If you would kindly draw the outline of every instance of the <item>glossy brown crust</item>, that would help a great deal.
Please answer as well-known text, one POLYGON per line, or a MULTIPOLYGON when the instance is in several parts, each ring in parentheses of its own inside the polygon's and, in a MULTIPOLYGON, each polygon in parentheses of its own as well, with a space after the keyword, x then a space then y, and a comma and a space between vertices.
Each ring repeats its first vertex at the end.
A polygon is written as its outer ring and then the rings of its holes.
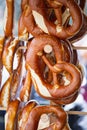
POLYGON ((0 89, 1 87, 2 75, 2 70, 3 64, 2 66, 2 61, 1 58, 2 60, 2 55, 3 49, 5 38, 1 36, 0 37, 0 89))
MULTIPOLYGON (((72 16, 73 21, 72 25, 66 28, 66 27, 58 25, 56 25, 49 20, 47 15, 46 14, 46 9, 44 3, 44 1, 42 0, 29 0, 29 4, 32 10, 36 11, 38 13, 43 16, 44 20, 44 22, 48 30, 49 34, 54 35, 62 39, 70 38, 71 37, 77 33, 81 27, 82 23, 82 16, 81 11, 79 7, 75 1, 71 0, 65 0, 67 1, 61 0, 55 0, 57 2, 60 4, 61 4, 67 7, 68 8, 69 8, 71 16, 72 16), (61 31, 57 31, 59 27, 60 29, 61 27, 61 31)), ((54 2, 54 0, 53 1, 48 1, 50 5, 50 2, 54 2)))
POLYGON ((2 60, 3 64, 9 73, 12 73, 13 67, 13 61, 15 52, 18 46, 17 46, 19 42, 19 40, 17 39, 12 39, 14 38, 11 39, 7 41, 6 42, 4 46, 2 57, 2 60))
POLYGON ((11 101, 7 109, 5 117, 5 130, 14 130, 15 128, 15 122, 17 114, 19 103, 20 103, 19 100, 13 100, 15 101, 11 101))
POLYGON ((35 88, 36 90, 40 95, 41 96, 45 98, 51 99, 64 98, 65 98, 71 95, 77 91, 78 91, 78 88, 79 90, 81 84, 82 78, 81 74, 78 68, 74 65, 70 63, 64 62, 62 59, 62 50, 60 42, 55 38, 51 36, 45 35, 41 35, 37 37, 32 40, 27 52, 26 59, 26 63, 29 70, 30 68, 31 75, 33 82, 36 87, 35 88), (46 44, 48 44, 52 46, 53 48, 54 53, 56 58, 56 63, 53 65, 50 63, 44 55, 41 56, 44 61, 48 67, 52 72, 53 76, 53 84, 51 84, 45 81, 42 75, 41 74, 40 70, 38 66, 38 56, 39 58, 38 54, 37 56, 38 52, 43 52, 43 49, 46 44), (60 86, 60 84, 58 82, 57 78, 57 74, 61 73, 62 72, 64 71, 68 72, 71 76, 72 77, 69 84, 68 85, 64 85, 60 86), (38 88, 38 86, 36 77, 37 76, 39 80, 40 80, 42 84, 42 88, 43 90, 43 85, 48 90, 52 97, 46 96, 48 97, 46 97, 42 94, 41 93, 38 88), (32 71, 33 70, 36 75, 35 77, 32 71), (78 82, 77 80, 78 78, 78 82))
POLYGON ((6 24, 4 30, 5 36, 8 37, 12 36, 13 34, 13 23, 14 9, 14 0, 6 0, 7 11, 7 15, 6 18, 7 16, 6 20, 6 24))
POLYGON ((73 37, 69 39, 71 43, 74 43, 78 41, 82 38, 84 38, 82 37, 86 34, 87 30, 87 17, 82 11, 83 19, 83 23, 81 28, 77 34, 73 37))
POLYGON ((10 99, 12 100, 16 99, 17 95, 18 88, 20 83, 21 77, 21 73, 22 65, 21 62, 17 69, 13 71, 12 81, 11 82, 10 95, 11 96, 10 99))
POLYGON ((30 113, 28 117, 28 120, 26 126, 24 130, 36 130, 38 126, 38 121, 39 123, 40 117, 41 115, 46 113, 47 114, 52 113, 56 115, 57 117, 57 121, 53 123, 48 127, 44 129, 45 130, 45 129, 48 130, 53 129, 58 130, 56 129, 61 130, 64 128, 64 127, 67 121, 67 116, 63 109, 61 107, 55 106, 37 106, 34 108, 33 109, 30 113))
POLYGON ((28 39, 28 34, 29 36, 27 29, 24 24, 23 19, 23 14, 21 14, 21 15, 18 22, 18 35, 19 39, 26 40, 28 39))
POLYGON ((55 100, 52 100, 54 103, 62 105, 66 105, 74 102, 78 96, 79 92, 75 92, 77 93, 71 95, 71 96, 64 99, 63 98, 55 100))
POLYGON ((10 75, 10 76, 3 85, 0 91, 0 106, 3 107, 7 108, 10 102, 10 91, 12 78, 12 75, 10 75))
POLYGON ((21 0, 21 11, 23 12, 28 4, 28 0, 21 0))
POLYGON ((28 5, 24 11, 23 14, 23 22, 29 33, 31 33, 34 37, 38 35, 43 33, 43 32, 37 25, 34 20, 32 13, 32 11, 29 5, 28 5))
POLYGON ((23 85, 20 91, 20 100, 24 102, 26 102, 30 99, 31 85, 31 75, 29 69, 26 74, 25 80, 23 85))
POLYGON ((27 120, 28 122, 28 117, 33 108, 37 105, 37 103, 33 101, 29 102, 25 105, 21 111, 21 113, 19 113, 19 120, 18 118, 19 125, 19 129, 17 130, 24 130, 26 126, 27 120))

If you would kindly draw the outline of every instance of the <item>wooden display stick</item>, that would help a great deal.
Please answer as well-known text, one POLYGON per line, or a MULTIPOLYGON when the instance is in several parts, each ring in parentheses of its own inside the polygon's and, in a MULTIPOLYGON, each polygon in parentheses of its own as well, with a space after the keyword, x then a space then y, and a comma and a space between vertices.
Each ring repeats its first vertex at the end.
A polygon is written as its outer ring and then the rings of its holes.
POLYGON ((5 111, 8 109, 4 107, 0 107, 0 110, 2 111, 6 110, 5 111))
POLYGON ((66 110, 67 114, 72 115, 80 115, 84 116, 87 115, 87 112, 75 111, 67 111, 66 110))
POLYGON ((85 46, 73 46, 73 49, 78 50, 87 50, 87 47, 85 46))

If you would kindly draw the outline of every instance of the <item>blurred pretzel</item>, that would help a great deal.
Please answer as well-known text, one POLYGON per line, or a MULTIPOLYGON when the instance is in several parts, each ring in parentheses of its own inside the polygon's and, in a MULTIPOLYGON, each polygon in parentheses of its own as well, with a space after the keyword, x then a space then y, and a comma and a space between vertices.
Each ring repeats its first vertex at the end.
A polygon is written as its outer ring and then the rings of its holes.
POLYGON ((24 83, 20 91, 20 100, 24 102, 26 102, 30 99, 31 85, 31 75, 29 71, 29 69, 26 73, 26 77, 25 78, 24 83))
POLYGON ((16 123, 15 125, 16 122, 17 114, 20 101, 17 99, 15 100, 10 102, 5 115, 5 130, 11 130, 16 129, 16 123))
POLYGON ((24 130, 26 126, 27 120, 28 122, 28 117, 33 108, 36 107, 37 103, 38 102, 36 102, 32 100, 33 101, 30 101, 27 103, 25 105, 20 111, 18 117, 18 127, 19 129, 17 130, 24 130))
POLYGON ((12 74, 6 81, 3 85, 0 91, 0 106, 3 107, 7 108, 10 102, 10 91, 12 78, 12 74))
POLYGON ((18 46, 19 41, 20 40, 16 39, 10 38, 12 39, 8 39, 5 44, 4 47, 2 56, 2 60, 3 64, 9 73, 12 73, 13 69, 13 61, 15 52, 18 46))
POLYGON ((65 27, 59 24, 56 25, 49 20, 46 12, 46 8, 43 0, 42 1, 40 0, 33 0, 35 1, 29 0, 29 4, 32 11, 32 13, 34 17, 35 21, 37 24, 45 33, 53 35, 58 37, 62 39, 66 39, 71 37, 75 35, 80 29, 82 25, 82 16, 81 11, 79 7, 75 1, 71 0, 72 1, 55 0, 47 0, 52 7, 54 7, 54 5, 58 7, 62 5, 63 5, 67 8, 69 9, 72 19, 72 25, 68 27, 65 27), (40 20, 40 21, 38 20, 39 18, 40 20))
POLYGON ((6 8, 5 12, 6 10, 5 15, 5 20, 4 31, 5 35, 7 38, 13 35, 13 24, 14 10, 14 0, 6 0, 6 8))

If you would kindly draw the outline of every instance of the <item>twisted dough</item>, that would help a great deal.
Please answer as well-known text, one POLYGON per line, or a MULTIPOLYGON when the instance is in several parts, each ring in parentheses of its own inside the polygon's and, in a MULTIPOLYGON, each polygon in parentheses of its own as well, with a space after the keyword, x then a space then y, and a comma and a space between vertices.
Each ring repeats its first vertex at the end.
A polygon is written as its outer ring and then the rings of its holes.
POLYGON ((23 130, 36 130, 37 129, 40 118, 41 115, 47 113, 45 114, 50 114, 51 113, 56 115, 57 116, 57 120, 51 124, 49 125, 51 126, 47 126, 49 127, 42 129, 45 130, 50 130, 48 129, 57 130, 63 130, 63 129, 65 126, 67 122, 67 115, 65 111, 60 107, 56 106, 50 106, 52 105, 48 106, 37 106, 34 108, 33 108, 28 117, 28 118, 25 129, 23 130))
POLYGON ((81 73, 78 68, 74 65, 70 63, 66 62, 63 61, 62 52, 62 46, 59 40, 54 37, 46 35, 39 35, 38 37, 34 38, 31 42, 27 51, 26 60, 27 69, 31 70, 30 71, 33 83, 34 83, 35 89, 40 95, 41 96, 47 99, 61 99, 61 98, 65 99, 70 97, 70 96, 75 94, 79 89, 81 84, 82 78, 81 73), (45 80, 39 68, 39 60, 40 56, 42 58, 44 62, 48 67, 52 73, 53 75, 53 80, 52 84, 51 84, 45 80), (50 62, 45 55, 44 49, 45 45, 49 45, 51 46, 55 56, 56 62, 55 60, 54 64, 50 63, 50 62), (69 83, 65 85, 66 84, 60 85, 57 78, 58 73, 59 74, 63 72, 64 72, 68 72, 67 73, 65 73, 65 77, 67 77, 67 74, 68 73, 70 76, 69 83), (78 82, 77 80, 78 78, 78 82))
POLYGON ((62 26, 59 24, 56 25, 50 21, 48 16, 47 16, 45 4, 43 3, 45 3, 44 0, 29 0, 29 4, 32 11, 32 13, 34 17, 35 21, 37 24, 45 33, 53 35, 59 37, 60 39, 64 39, 69 38, 73 36, 78 32, 81 27, 82 23, 82 16, 81 11, 79 7, 75 1, 71 0, 47 0, 49 3, 50 5, 50 2, 52 7, 52 3, 57 6, 59 7, 59 5, 63 5, 67 8, 69 9, 71 16, 73 21, 71 26, 67 27, 62 26), (38 19, 41 19, 41 25, 40 23, 38 19), (45 26, 42 26, 43 25, 45 26))

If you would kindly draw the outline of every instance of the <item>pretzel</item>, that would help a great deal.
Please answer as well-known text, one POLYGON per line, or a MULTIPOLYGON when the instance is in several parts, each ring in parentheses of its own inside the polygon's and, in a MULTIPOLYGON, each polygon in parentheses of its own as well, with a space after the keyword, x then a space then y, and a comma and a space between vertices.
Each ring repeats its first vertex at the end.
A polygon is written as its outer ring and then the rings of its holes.
POLYGON ((28 0, 21 0, 21 11, 23 12, 28 4, 28 0))
POLYGON ((13 27, 13 21, 14 7, 14 0, 6 0, 6 6, 5 19, 4 32, 5 36, 8 37, 14 35, 12 34, 13 32, 12 33, 13 27))
MULTIPOLYGON (((34 83, 35 89, 40 95, 41 96, 45 98, 50 99, 64 98, 68 97, 76 92, 80 87, 82 79, 81 74, 78 68, 72 64, 70 63, 64 62, 62 59, 62 46, 60 42, 54 37, 46 35, 39 35, 39 36, 35 38, 32 40, 30 45, 27 51, 26 59, 26 63, 27 69, 29 69, 30 70, 33 83, 34 83), (38 59, 40 55, 44 62, 48 67, 51 71, 53 75, 53 83, 51 84, 49 83, 45 80, 44 79, 43 75, 41 75, 40 70, 38 66, 38 59), (57 75, 63 72, 65 72, 63 71, 68 72, 69 75, 72 75, 69 77, 71 77, 68 84, 66 85, 60 86, 58 82, 57 75), (47 58, 44 53, 44 47, 47 47, 47 45, 50 45, 50 48, 51 46, 54 53, 56 61, 55 60, 54 64, 50 63, 50 62, 47 58), (78 78, 78 82, 77 80, 78 78)), ((66 78, 66 73, 65 75, 66 78)))
MULTIPOLYGON (((2 59, 2 55, 4 43, 5 38, 1 36, 0 37, 0 59, 2 59)), ((2 60, 0 60, 0 85, 1 87, 2 75, 2 69, 3 65, 2 64, 2 60)))
POLYGON ((34 36, 36 36, 43 33, 43 32, 37 25, 34 20, 32 13, 32 11, 29 5, 28 4, 23 12, 23 22, 25 26, 26 27, 28 32, 30 33, 34 36))
POLYGON ((23 13, 26 9, 26 8, 28 5, 28 0, 22 0, 21 3, 21 12, 22 12, 19 19, 18 24, 18 33, 19 39, 23 40, 27 40, 28 38, 29 33, 28 32, 26 27, 23 21, 23 13))
POLYGON ((60 6, 58 5, 63 5, 70 10, 70 11, 73 21, 72 25, 68 27, 60 26, 60 24, 58 24, 56 25, 49 20, 47 14, 46 15, 46 10, 45 5, 43 0, 42 1, 38 0, 33 0, 35 1, 29 0, 29 4, 32 11, 32 13, 34 17, 35 21, 37 24, 45 33, 53 35, 58 37, 62 39, 70 38, 71 37, 77 33, 81 27, 82 23, 82 16, 81 11, 79 7, 75 1, 71 0, 72 1, 54 0, 56 1, 52 0, 54 1, 46 0, 50 3, 49 4, 51 3, 51 5, 54 4, 57 6, 57 5, 60 6), (39 21, 38 19, 40 19, 40 23, 39 21))
POLYGON ((16 121, 17 113, 20 101, 17 99, 15 100, 10 102, 10 103, 7 109, 5 116, 5 130, 11 130, 16 129, 16 126, 14 125, 16 121))
POLYGON ((79 32, 73 37, 69 39, 71 43, 75 43, 75 42, 80 40, 82 37, 83 39, 83 37, 87 32, 86 27, 87 29, 87 16, 82 12, 83 17, 83 21, 82 26, 79 32))
POLYGON ((21 15, 18 22, 18 35, 19 39, 23 40, 27 40, 28 38, 28 34, 29 36, 27 29, 24 24, 23 19, 23 14, 21 14, 21 15))
POLYGON ((71 103, 75 101, 77 99, 79 92, 78 90, 77 93, 76 91, 74 95, 73 93, 70 97, 58 99, 56 100, 52 100, 54 103, 62 105, 66 105, 71 103))
POLYGON ((17 69, 14 70, 13 73, 11 84, 10 93, 10 99, 12 100, 16 99, 18 95, 17 96, 18 88, 20 83, 21 77, 21 71, 22 67, 21 62, 20 64, 17 68, 17 69))
POLYGON ((28 119, 28 117, 33 108, 36 107, 37 103, 37 102, 32 100, 28 102, 24 105, 24 106, 20 111, 18 115, 18 130, 24 130, 28 119))
POLYGON ((13 61, 15 52, 18 46, 19 41, 20 40, 11 38, 7 40, 4 47, 2 56, 2 60, 3 64, 9 73, 11 73, 13 70, 13 61))
POLYGON ((10 100, 10 89, 11 85, 10 87, 12 79, 12 75, 10 75, 10 76, 3 85, 0 91, 0 106, 3 107, 7 108, 9 104, 10 100))
POLYGON ((57 121, 56 121, 51 124, 46 128, 44 128, 44 130, 47 129, 45 130, 51 129, 58 130, 56 129, 60 130, 64 130, 62 129, 64 128, 67 121, 67 114, 66 113, 61 107, 55 106, 49 105, 51 106, 37 106, 34 108, 33 108, 28 117, 28 118, 25 129, 23 130, 30 130, 28 129, 32 130, 36 130, 38 126, 38 125, 41 115, 46 113, 47 114, 51 113, 56 115, 57 117, 57 121))
POLYGON ((20 97, 21 101, 27 102, 28 101, 30 97, 31 87, 31 76, 29 71, 27 71, 24 83, 20 91, 20 97))

